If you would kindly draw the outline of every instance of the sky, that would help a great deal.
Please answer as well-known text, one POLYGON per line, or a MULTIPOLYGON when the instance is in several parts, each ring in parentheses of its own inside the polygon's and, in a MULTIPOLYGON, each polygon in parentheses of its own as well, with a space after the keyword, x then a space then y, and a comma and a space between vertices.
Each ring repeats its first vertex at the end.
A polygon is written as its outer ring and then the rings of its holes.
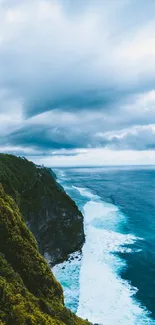
POLYGON ((0 152, 10 153, 26 157, 34 162, 51 166, 76 166, 146 164, 155 164, 155 0, 149 0, 23 0, 0 0, 0 152))

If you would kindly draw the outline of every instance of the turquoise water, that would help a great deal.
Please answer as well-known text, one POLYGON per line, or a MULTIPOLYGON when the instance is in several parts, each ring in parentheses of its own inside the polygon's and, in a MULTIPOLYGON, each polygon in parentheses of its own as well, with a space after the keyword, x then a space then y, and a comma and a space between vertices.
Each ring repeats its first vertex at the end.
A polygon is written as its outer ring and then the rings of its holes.
POLYGON ((75 168, 55 169, 58 178, 68 194, 74 199, 84 215, 84 224, 86 240, 81 257, 80 253, 76 253, 67 261, 55 267, 53 271, 62 284, 64 289, 66 305, 80 316, 88 319, 93 322, 105 325, 142 325, 155 325, 155 168, 151 167, 139 168, 141 167, 129 167, 113 168, 106 167, 102 168, 75 168))

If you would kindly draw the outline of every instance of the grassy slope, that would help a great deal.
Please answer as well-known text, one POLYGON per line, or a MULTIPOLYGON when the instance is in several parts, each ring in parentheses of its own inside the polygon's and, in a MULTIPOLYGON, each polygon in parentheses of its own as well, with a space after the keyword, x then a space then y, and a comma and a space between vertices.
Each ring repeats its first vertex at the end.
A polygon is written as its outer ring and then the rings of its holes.
POLYGON ((13 199, 5 193, 2 186, 0 184, 0 325, 84 325, 88 324, 88 322, 80 319, 64 307, 64 301, 62 289, 60 285, 56 280, 45 260, 38 251, 36 241, 32 234, 28 229, 20 214, 19 210, 13 199))

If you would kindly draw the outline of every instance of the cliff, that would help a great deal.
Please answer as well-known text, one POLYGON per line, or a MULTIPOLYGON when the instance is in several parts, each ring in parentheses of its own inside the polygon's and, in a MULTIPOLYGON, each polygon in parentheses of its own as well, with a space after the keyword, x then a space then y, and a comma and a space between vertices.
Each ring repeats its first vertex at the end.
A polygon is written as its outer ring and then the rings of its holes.
POLYGON ((66 258, 68 254, 80 249, 84 242, 83 217, 76 205, 57 182, 54 174, 50 169, 38 166, 24 158, 20 158, 12 155, 0 154, 0 180, 6 193, 12 196, 17 204, 22 215, 25 220, 27 225, 34 235, 38 244, 40 253, 43 255, 48 254, 52 265, 66 258))
POLYGON ((38 250, 36 240, 26 225, 20 214, 19 210, 13 199, 5 193, 2 186, 0 184, 0 325, 89 325, 89 323, 79 318, 64 307, 64 301, 62 289, 60 285, 56 280, 45 260, 40 254, 38 250))

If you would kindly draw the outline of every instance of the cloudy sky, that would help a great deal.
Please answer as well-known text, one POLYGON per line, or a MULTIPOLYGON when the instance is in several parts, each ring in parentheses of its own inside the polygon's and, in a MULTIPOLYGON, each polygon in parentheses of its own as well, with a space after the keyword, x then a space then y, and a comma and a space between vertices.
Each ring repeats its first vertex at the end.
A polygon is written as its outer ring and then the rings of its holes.
POLYGON ((23 0, 0 0, 0 151, 24 156, 38 163, 43 163, 49 166, 86 165, 131 164, 155 164, 155 0, 149 0, 23 0))

